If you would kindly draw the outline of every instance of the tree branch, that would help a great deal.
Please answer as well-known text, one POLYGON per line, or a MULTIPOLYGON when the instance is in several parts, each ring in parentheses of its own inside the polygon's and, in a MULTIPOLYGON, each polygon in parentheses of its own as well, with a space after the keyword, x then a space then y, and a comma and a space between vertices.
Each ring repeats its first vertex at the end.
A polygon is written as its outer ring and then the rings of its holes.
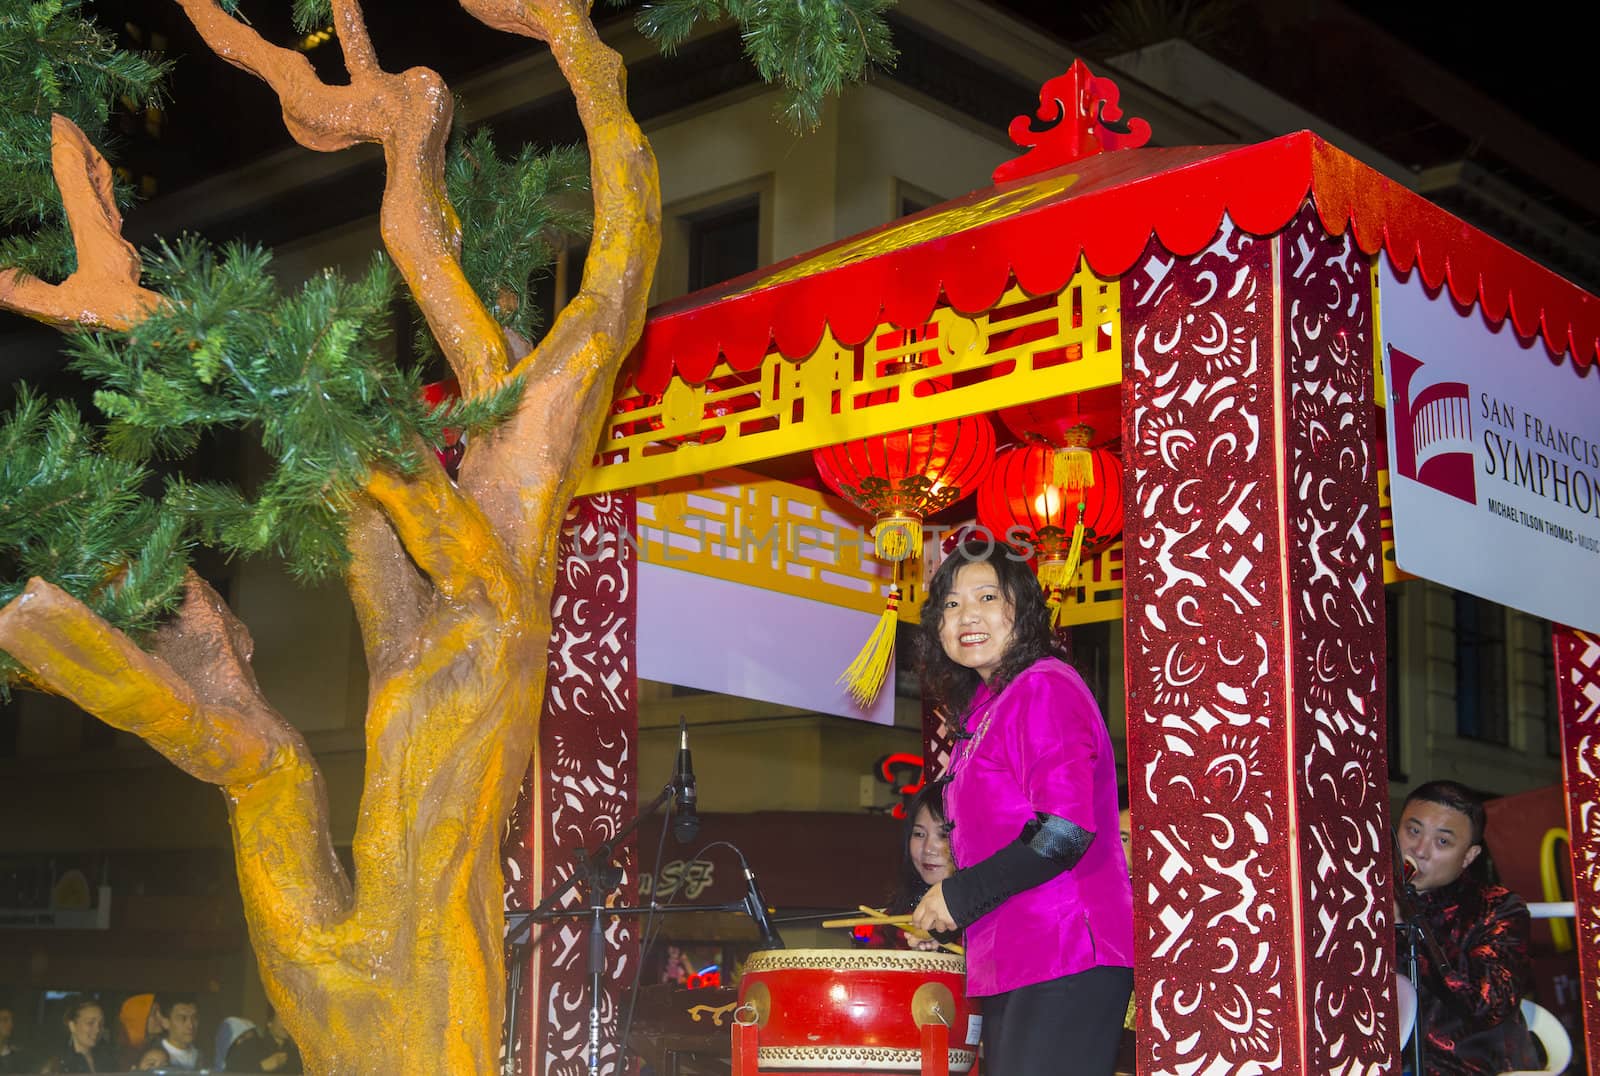
POLYGON ((540 539, 553 533, 588 465, 622 360, 636 343, 643 327, 650 284, 661 243, 659 179, 654 155, 626 104, 626 73, 620 57, 598 38, 583 0, 460 0, 464 9, 489 26, 549 43, 552 54, 572 88, 589 147, 594 208, 594 231, 579 292, 560 314, 538 347, 515 363, 514 374, 527 377, 528 388, 516 415, 470 448, 462 469, 463 482, 513 548, 525 571, 553 558, 553 545, 540 539), (518 488, 548 491, 540 501, 504 491, 518 488))
POLYGON ((63 115, 52 115, 52 171, 61 194, 76 253, 77 268, 64 282, 54 286, 15 269, 0 269, 0 307, 60 327, 127 329, 161 301, 159 294, 139 286, 142 268, 137 250, 121 235, 122 219, 114 199, 110 166, 78 127, 63 115))
POLYGON ((604 376, 608 396, 613 373, 642 332, 649 288, 660 247, 659 177, 653 153, 627 106, 625 68, 618 54, 602 42, 589 17, 589 4, 578 0, 461 0, 462 8, 491 27, 546 42, 573 91, 589 149, 594 206, 594 228, 580 291, 559 315, 541 344, 516 366, 515 373, 548 371, 560 379, 593 360, 581 343, 598 334, 610 338, 607 350, 618 352, 604 376))
POLYGON ((435 591, 410 558, 379 506, 369 498, 360 498, 352 510, 346 538, 352 561, 346 572, 346 583, 360 626, 371 684, 392 676, 407 658, 435 596, 435 591))
POLYGON ((372 53, 355 0, 340 0, 335 9, 351 77, 349 86, 330 86, 319 80, 305 55, 267 43, 256 32, 222 10, 214 0, 178 0, 205 41, 219 57, 261 78, 278 94, 287 128, 300 144, 321 152, 342 149, 360 140, 383 145, 387 168, 380 220, 385 245, 407 283, 465 394, 479 396, 497 385, 508 367, 504 334, 468 282, 459 262, 460 227, 445 191, 443 165, 453 106, 449 90, 435 72, 417 66, 397 75, 380 70, 372 53))
POLYGON ((347 71, 366 77, 382 73, 366 27, 361 9, 356 0, 333 0, 332 7, 337 36, 344 58, 347 71))
POLYGON ((416 475, 405 478, 380 468, 372 469, 365 490, 383 510, 405 550, 449 602, 462 602, 475 598, 487 604, 500 621, 508 623, 522 619, 527 589, 505 544, 476 504, 459 490, 426 449, 418 450, 427 457, 416 475))
POLYGON ((330 928, 350 910, 350 889, 331 847, 323 785, 302 737, 265 704, 248 664, 252 647, 248 632, 207 585, 190 572, 179 613, 155 635, 149 654, 64 591, 37 578, 0 611, 0 646, 27 669, 32 682, 66 698, 110 726, 133 733, 192 776, 223 787, 234 822, 241 884, 253 910, 293 928, 276 937, 300 939, 295 944, 317 946, 310 928, 330 928))
POLYGON ((541 601, 516 572, 515 558, 480 509, 449 480, 430 455, 417 475, 408 478, 374 469, 366 490, 386 518, 387 542, 366 523, 359 540, 383 560, 358 565, 351 578, 363 587, 352 592, 362 613, 371 670, 366 731, 368 765, 353 849, 362 886, 362 913, 369 923, 433 899, 413 889, 418 879, 456 878, 475 867, 474 835, 500 825, 526 769, 537 704, 531 685, 542 668, 548 631, 548 596, 541 601), (378 619, 390 605, 416 618, 399 631, 378 619), (428 600, 410 587, 425 577, 434 583, 428 600), (384 639, 403 640, 403 646, 390 646, 384 639))

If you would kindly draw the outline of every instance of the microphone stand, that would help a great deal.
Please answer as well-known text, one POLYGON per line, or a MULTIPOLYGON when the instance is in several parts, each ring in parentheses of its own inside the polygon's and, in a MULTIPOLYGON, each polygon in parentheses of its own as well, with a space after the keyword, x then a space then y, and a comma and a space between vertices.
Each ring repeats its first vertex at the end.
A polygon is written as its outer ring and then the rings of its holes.
POLYGON ((1403 918, 1395 926, 1406 937, 1406 959, 1409 977, 1417 996, 1416 1012, 1412 1035, 1412 1060, 1413 1076, 1424 1076, 1426 1024, 1418 958, 1419 941, 1427 947, 1431 963, 1437 975, 1448 965, 1436 940, 1418 915, 1415 902, 1417 892, 1411 884, 1404 884, 1396 892, 1403 918))
POLYGON ((512 965, 503 1038, 505 1076, 515 1076, 513 1049, 523 986, 521 969, 530 949, 534 923, 565 918, 585 918, 589 920, 586 964, 589 982, 589 1007, 587 1037, 587 1076, 599 1076, 602 983, 604 978, 606 917, 665 912, 742 912, 746 907, 744 900, 717 905, 658 904, 608 907, 604 898, 620 884, 622 871, 611 863, 616 847, 637 830, 642 821, 685 790, 673 780, 619 832, 589 849, 581 849, 575 854, 580 867, 529 912, 507 913, 512 965), (582 879, 587 886, 587 902, 582 910, 559 908, 558 901, 582 879))

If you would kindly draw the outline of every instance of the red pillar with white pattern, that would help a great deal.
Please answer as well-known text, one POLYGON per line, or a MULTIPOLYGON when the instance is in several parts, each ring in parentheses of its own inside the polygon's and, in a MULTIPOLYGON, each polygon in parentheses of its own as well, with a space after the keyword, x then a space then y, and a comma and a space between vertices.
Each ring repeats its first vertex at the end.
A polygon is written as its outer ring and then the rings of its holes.
POLYGON ((1225 219, 1214 243, 1194 256, 1175 257, 1153 243, 1123 279, 1125 521, 1125 644, 1130 792, 1133 811, 1141 1073, 1328 1073, 1380 1071, 1397 1059, 1391 901, 1392 865, 1384 750, 1384 630, 1373 390, 1374 323, 1369 259, 1344 240, 1327 237, 1309 205, 1276 237, 1248 236, 1225 219))

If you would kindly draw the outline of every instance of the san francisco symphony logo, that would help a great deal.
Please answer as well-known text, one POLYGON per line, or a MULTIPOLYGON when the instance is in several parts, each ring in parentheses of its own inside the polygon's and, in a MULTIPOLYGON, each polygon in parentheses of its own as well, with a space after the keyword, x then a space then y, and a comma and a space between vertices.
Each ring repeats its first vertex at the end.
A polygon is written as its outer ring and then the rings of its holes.
POLYGON ((1476 506, 1477 502, 1469 385, 1459 380, 1428 381, 1422 372, 1424 363, 1396 347, 1388 346, 1391 410, 1395 439, 1395 458, 1391 463, 1399 475, 1476 506))

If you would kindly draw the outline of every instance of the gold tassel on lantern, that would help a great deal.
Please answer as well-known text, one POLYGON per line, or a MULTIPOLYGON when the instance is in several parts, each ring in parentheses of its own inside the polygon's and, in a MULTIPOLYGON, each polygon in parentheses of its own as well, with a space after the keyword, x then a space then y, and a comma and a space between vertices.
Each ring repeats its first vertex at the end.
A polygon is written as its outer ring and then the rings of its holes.
POLYGON ((870 704, 880 690, 895 649, 899 602, 901 595, 897 569, 897 580, 890 588, 884 611, 861 651, 838 681, 845 686, 850 695, 864 706, 870 704))
POLYGON ((1052 627, 1060 627, 1062 612, 1067 604, 1067 596, 1080 566, 1085 530, 1083 519, 1084 506, 1081 502, 1078 507, 1078 521, 1074 526, 1071 543, 1065 560, 1050 561, 1040 566, 1038 576, 1048 595, 1047 605, 1050 609, 1052 627))
POLYGON ((1063 626, 1063 619, 1062 614, 1066 604, 1066 594, 1064 588, 1054 587, 1048 590, 1046 601, 1049 623, 1052 629, 1058 629, 1063 626))
POLYGON ((921 552, 923 537, 920 520, 911 516, 897 515, 883 517, 878 521, 874 534, 876 557, 896 564, 921 552))
POLYGON ((1095 484, 1092 453, 1089 446, 1093 436, 1093 429, 1085 423, 1070 428, 1064 436, 1064 445, 1056 451, 1053 460, 1053 484, 1069 490, 1080 491, 1095 484))
POLYGON ((1071 576, 1067 560, 1059 557, 1041 561, 1036 575, 1042 588, 1047 594, 1064 588, 1070 584, 1071 576))

